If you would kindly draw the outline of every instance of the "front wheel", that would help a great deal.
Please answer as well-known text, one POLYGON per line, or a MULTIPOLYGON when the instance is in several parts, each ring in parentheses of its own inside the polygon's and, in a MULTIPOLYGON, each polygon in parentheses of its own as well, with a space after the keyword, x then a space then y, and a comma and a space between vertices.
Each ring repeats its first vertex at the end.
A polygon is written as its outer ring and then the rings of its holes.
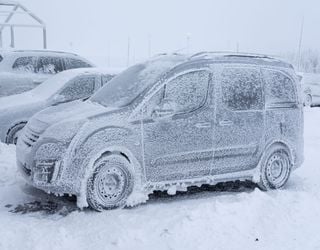
POLYGON ((131 193, 133 189, 134 181, 133 175, 130 164, 127 159, 121 156, 115 155, 110 155, 108 156, 104 156, 97 161, 94 165, 94 171, 89 179, 87 183, 87 200, 90 207, 98 211, 103 211, 101 210, 120 208, 125 206, 127 198, 131 193))
POLYGON ((257 185, 263 190, 278 189, 284 186, 288 180, 291 172, 292 166, 290 154, 286 147, 279 145, 274 145, 269 148, 261 160, 260 167, 260 181, 257 185))

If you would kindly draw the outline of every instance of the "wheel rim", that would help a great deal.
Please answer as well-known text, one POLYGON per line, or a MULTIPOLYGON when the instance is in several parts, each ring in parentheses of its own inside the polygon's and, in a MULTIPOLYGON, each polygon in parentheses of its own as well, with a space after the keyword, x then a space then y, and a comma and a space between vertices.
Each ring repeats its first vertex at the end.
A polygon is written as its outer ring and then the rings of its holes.
POLYGON ((312 102, 312 97, 309 95, 307 95, 306 100, 305 102, 306 106, 311 106, 312 102))
POLYGON ((120 167, 114 166, 113 167, 103 168, 99 172, 96 177, 95 186, 94 190, 95 189, 99 198, 103 203, 107 205, 111 205, 116 203, 122 199, 124 195, 127 181, 126 180, 126 174, 120 167))
POLYGON ((272 186, 278 188, 276 187, 281 187, 286 181, 287 180, 290 169, 290 162, 286 153, 284 152, 275 152, 269 159, 267 163, 266 174, 267 179, 272 186))

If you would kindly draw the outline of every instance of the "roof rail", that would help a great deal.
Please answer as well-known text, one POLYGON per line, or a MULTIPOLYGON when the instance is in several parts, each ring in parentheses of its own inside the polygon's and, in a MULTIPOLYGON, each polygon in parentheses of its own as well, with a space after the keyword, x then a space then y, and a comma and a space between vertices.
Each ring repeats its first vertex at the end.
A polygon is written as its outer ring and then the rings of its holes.
POLYGON ((258 58, 273 59, 277 60, 275 58, 264 54, 248 53, 238 52, 220 51, 214 51, 212 52, 204 51, 195 54, 189 57, 190 59, 208 57, 208 58, 213 57, 241 57, 258 58))

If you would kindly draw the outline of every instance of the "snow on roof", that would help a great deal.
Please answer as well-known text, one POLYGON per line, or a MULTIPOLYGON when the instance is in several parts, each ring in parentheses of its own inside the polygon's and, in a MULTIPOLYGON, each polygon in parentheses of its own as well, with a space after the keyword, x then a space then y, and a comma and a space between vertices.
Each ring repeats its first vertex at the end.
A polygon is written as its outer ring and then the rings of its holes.
POLYGON ((275 56, 271 56, 263 54, 247 53, 237 52, 233 52, 215 51, 213 52, 200 52, 195 54, 190 57, 189 56, 189 60, 195 60, 206 59, 219 60, 223 59, 224 60, 228 59, 232 60, 233 59, 246 59, 250 60, 251 59, 260 60, 266 62, 277 64, 284 67, 293 68, 293 66, 289 63, 284 61, 284 60, 276 58, 275 56))
POLYGON ((71 55, 78 56, 77 54, 70 52, 61 51, 47 50, 46 49, 40 50, 31 50, 25 49, 27 50, 19 49, 20 50, 14 49, 0 49, 0 53, 6 54, 15 53, 37 53, 54 54, 66 54, 71 55))

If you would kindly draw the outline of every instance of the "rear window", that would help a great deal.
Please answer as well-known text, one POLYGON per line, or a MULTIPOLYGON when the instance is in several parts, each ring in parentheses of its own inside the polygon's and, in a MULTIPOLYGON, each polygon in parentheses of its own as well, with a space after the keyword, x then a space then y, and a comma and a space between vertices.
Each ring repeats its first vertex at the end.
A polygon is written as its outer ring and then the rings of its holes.
POLYGON ((265 87, 266 103, 267 105, 282 104, 294 103, 297 101, 296 94, 295 85, 293 81, 290 77, 283 73, 279 71, 271 70, 263 70, 264 78, 266 82, 265 87))
POLYGON ((62 59, 58 57, 40 57, 38 61, 37 68, 36 72, 43 74, 55 74, 60 72, 64 70, 63 66, 62 59))
POLYGON ((258 69, 248 68, 225 68, 222 74, 221 85, 222 83, 222 96, 224 105, 229 109, 234 111, 249 110, 260 110, 263 108, 264 102, 262 94, 262 89, 260 72, 258 69))

